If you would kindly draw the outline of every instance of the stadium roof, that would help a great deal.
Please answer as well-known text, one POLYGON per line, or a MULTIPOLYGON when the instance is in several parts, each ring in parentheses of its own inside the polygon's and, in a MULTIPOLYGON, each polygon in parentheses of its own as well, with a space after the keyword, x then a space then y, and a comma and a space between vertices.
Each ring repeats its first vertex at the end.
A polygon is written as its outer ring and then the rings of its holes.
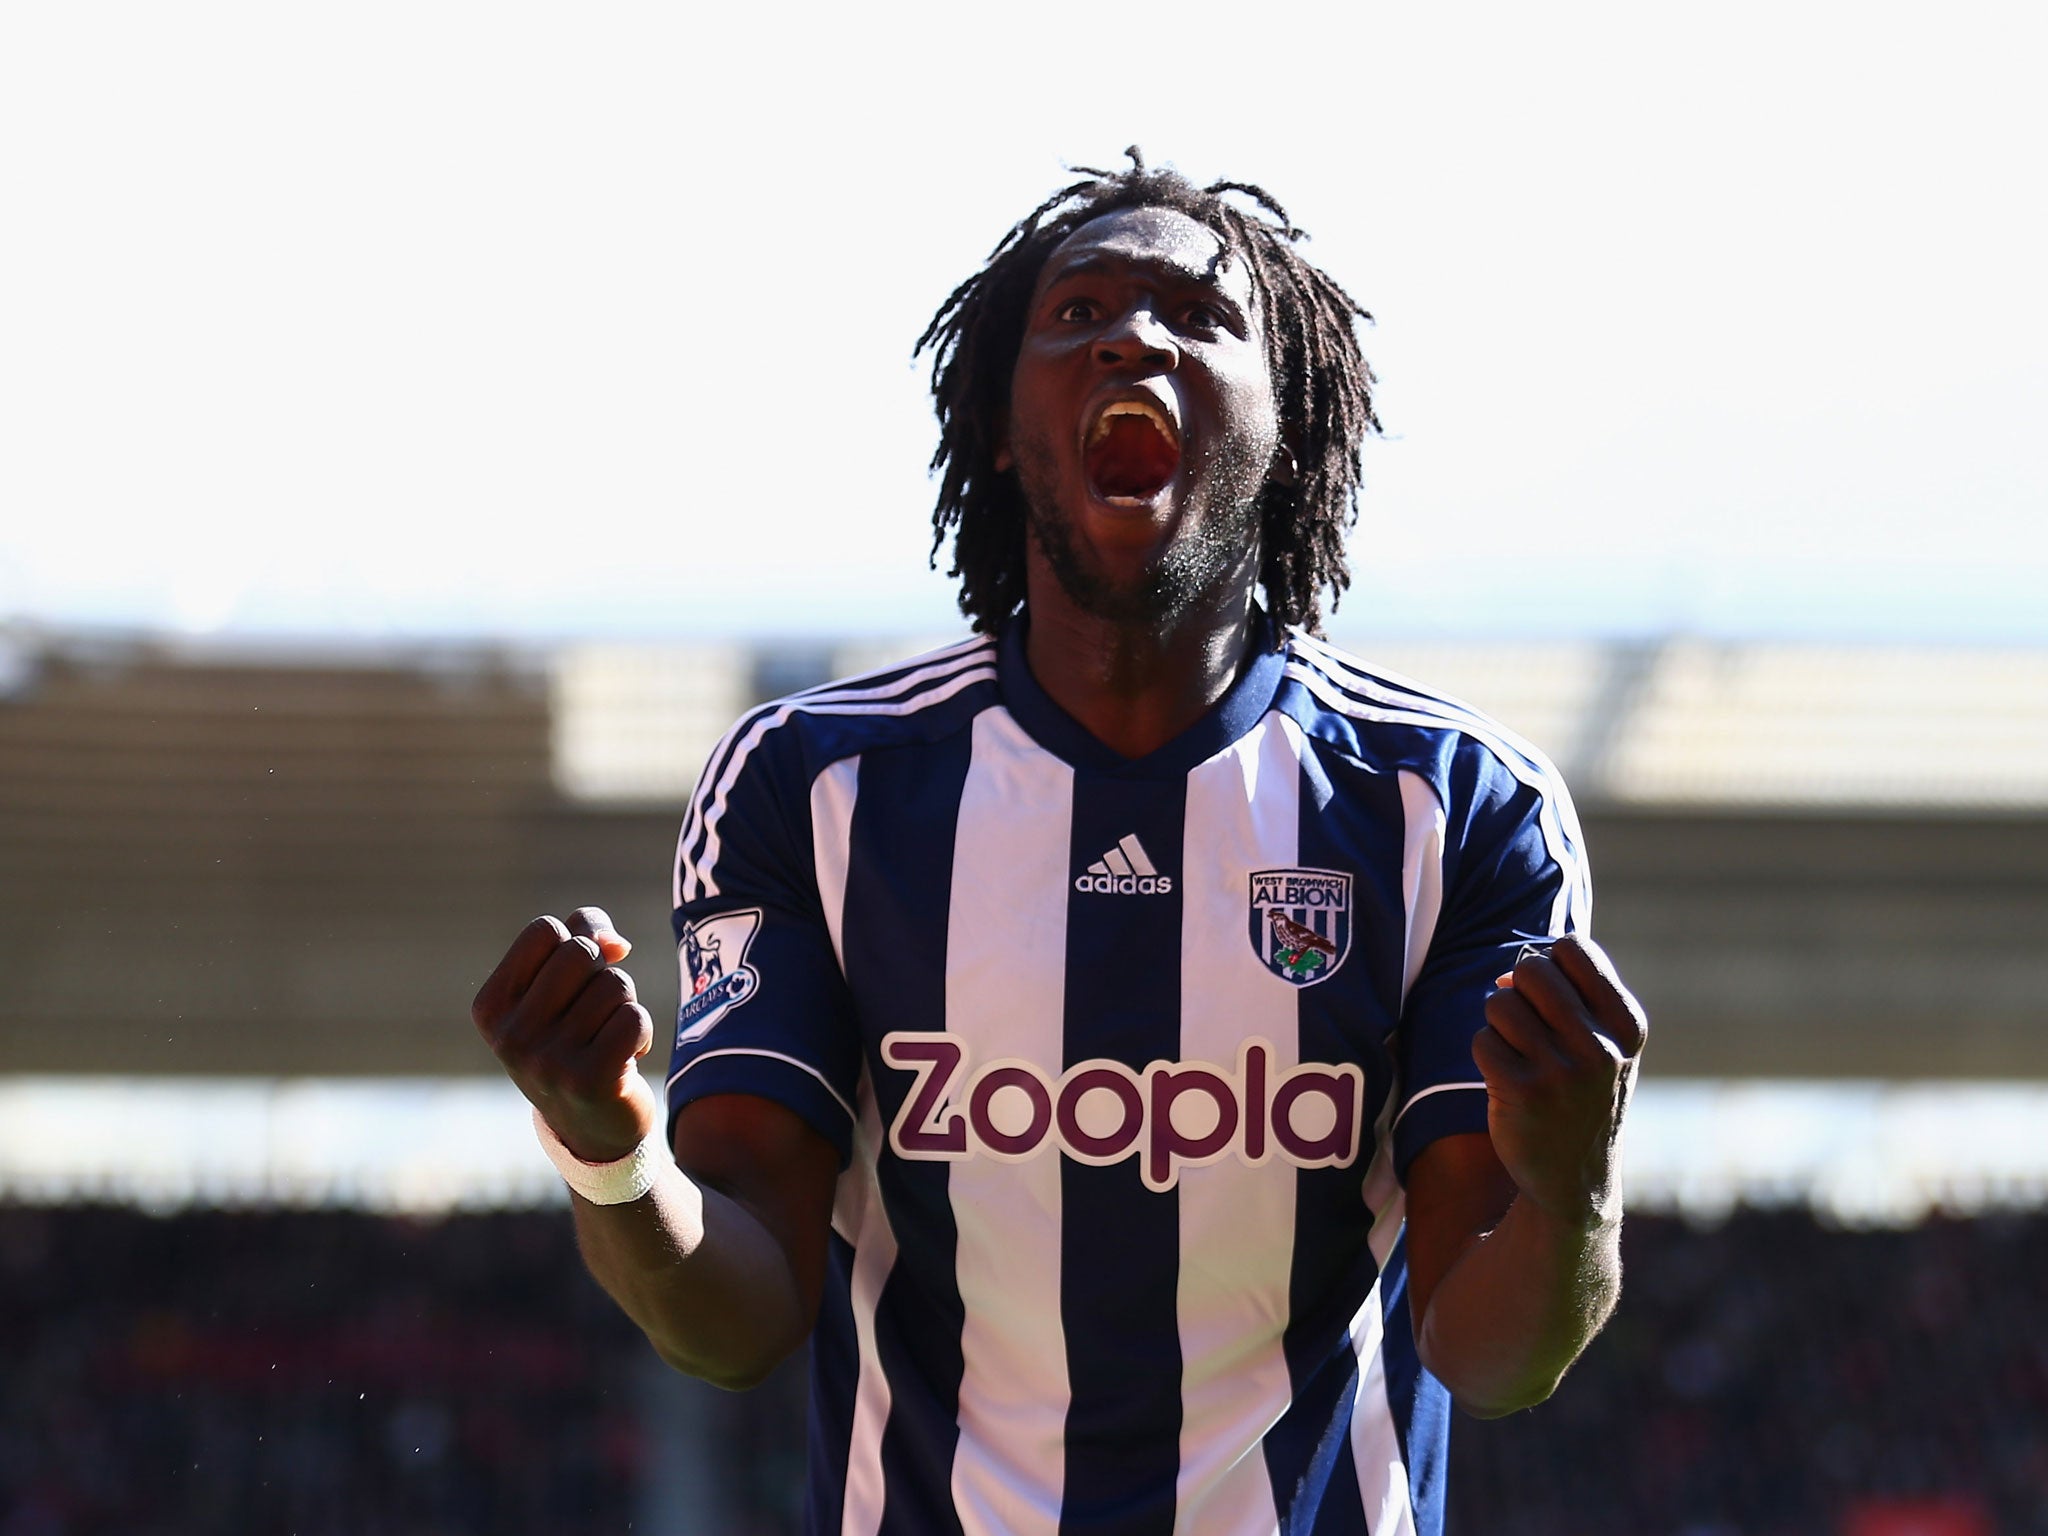
MULTIPOLYGON (((1806 646, 1671 639, 1645 643, 1356 643, 1375 668, 1414 678, 1492 713, 1555 760, 1583 804, 1670 807, 2027 810, 2048 808, 2048 651, 1806 646)), ((556 656, 552 671, 555 775, 564 792, 584 800, 670 800, 687 794, 698 765, 739 710, 768 693, 755 686, 762 656, 733 647, 662 647, 607 644, 570 646, 556 656)), ((810 673, 783 679, 804 684, 886 663, 923 647, 865 644, 816 653, 810 673)))
MULTIPOLYGON (((2048 810, 2048 650, 1790 644, 1671 638, 1650 641, 1402 642, 1336 636, 1376 669, 1411 678, 1491 713, 1557 762, 1583 805, 1656 808, 1945 810, 2003 813, 2048 810)), ((347 649, 327 643, 118 639, 0 627, 0 701, 32 698, 46 658, 105 670, 145 660, 154 667, 267 667, 331 672, 359 666, 450 681, 481 672, 546 677, 553 781, 569 799, 587 803, 672 803, 685 797, 714 742, 739 713, 758 701, 915 654, 950 637, 829 645, 565 643, 552 649, 455 641, 347 649)))

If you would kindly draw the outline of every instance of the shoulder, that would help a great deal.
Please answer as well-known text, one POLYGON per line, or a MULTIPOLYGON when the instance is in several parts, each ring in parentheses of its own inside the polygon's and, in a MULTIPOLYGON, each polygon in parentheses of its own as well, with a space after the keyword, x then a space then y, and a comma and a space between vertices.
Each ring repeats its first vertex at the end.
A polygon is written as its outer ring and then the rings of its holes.
POLYGON ((1470 704, 1347 654, 1319 640, 1296 634, 1288 642, 1286 677, 1293 690, 1288 707, 1309 739, 1375 773, 1410 773, 1429 787, 1441 811, 1446 856, 1474 868, 1498 869, 1509 864, 1540 865, 1557 886, 1552 931, 1561 931, 1568 911, 1590 915, 1591 890, 1580 824, 1565 781, 1541 749, 1470 704))
POLYGON ((834 762, 875 749, 943 738, 962 728, 995 700, 996 640, 980 635, 907 659, 763 703, 739 718, 715 747, 705 767, 699 798, 752 767, 779 774, 796 773, 806 781, 834 762))
POLYGON ((782 849, 784 856, 806 844, 812 786, 832 766, 880 749, 940 741, 963 729, 996 699, 996 640, 976 636, 916 657, 770 701, 744 714, 718 742, 705 762, 678 838, 673 891, 677 905, 713 887, 712 867, 729 852, 728 825, 747 827, 757 843, 782 849))
POLYGON ((1379 771, 1407 770, 1425 779, 1447 807, 1459 799, 1513 797, 1517 788, 1568 806, 1570 800, 1561 774, 1542 750, 1474 705, 1306 635, 1293 633, 1285 649, 1288 710, 1310 739, 1379 771))

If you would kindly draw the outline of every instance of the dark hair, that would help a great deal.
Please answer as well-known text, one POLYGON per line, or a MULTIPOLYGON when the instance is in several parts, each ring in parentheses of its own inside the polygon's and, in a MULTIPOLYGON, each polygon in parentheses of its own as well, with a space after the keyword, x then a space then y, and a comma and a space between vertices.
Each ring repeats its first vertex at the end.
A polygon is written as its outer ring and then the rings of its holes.
POLYGON ((1030 298, 1046 258, 1073 232, 1093 219, 1128 208, 1159 207, 1183 213, 1214 231, 1228 253, 1246 261, 1257 297, 1286 447, 1297 466, 1290 484, 1269 480, 1260 498, 1261 582, 1276 625, 1320 628, 1322 589, 1331 589, 1333 605, 1351 580, 1343 549, 1344 531, 1355 521, 1363 438, 1380 430, 1372 399, 1373 376, 1360 351, 1353 321, 1372 318, 1337 283, 1296 253, 1304 236, 1277 201, 1257 185, 1220 180, 1200 189, 1172 169, 1150 170, 1134 145, 1127 171, 1075 168, 1085 178, 1055 192, 1008 232, 979 271, 958 286, 933 316, 912 354, 933 353, 932 389, 941 437, 930 468, 944 472, 933 516, 933 566, 949 529, 955 530, 952 575, 960 581, 959 606, 978 632, 994 630, 1024 602, 1026 510, 1015 477, 994 468, 1030 298), (1251 212, 1226 199, 1233 193, 1256 205, 1251 212))

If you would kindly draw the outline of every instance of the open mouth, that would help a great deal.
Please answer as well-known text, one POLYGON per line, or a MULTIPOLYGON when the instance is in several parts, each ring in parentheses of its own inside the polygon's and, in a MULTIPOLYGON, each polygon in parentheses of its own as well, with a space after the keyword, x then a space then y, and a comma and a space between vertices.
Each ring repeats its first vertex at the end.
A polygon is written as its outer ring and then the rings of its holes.
POLYGON ((1112 402, 1099 414, 1086 439, 1084 462, 1091 488, 1099 498, 1112 503, 1136 504, 1146 502, 1158 494, 1172 478, 1180 463, 1181 449, 1177 432, 1159 407, 1149 402, 1136 400, 1112 402))

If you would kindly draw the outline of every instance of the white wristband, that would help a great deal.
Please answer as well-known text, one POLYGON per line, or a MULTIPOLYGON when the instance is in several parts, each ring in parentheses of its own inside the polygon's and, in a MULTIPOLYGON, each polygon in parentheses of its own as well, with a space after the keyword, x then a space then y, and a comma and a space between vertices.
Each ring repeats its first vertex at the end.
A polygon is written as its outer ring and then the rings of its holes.
POLYGON ((629 1154, 611 1162, 593 1163, 580 1159, 562 1142, 537 1107, 532 1110, 535 1131, 542 1147, 572 1191, 596 1205, 624 1204, 640 1199, 651 1189, 663 1168, 673 1164, 672 1152, 658 1133, 650 1134, 629 1154))

